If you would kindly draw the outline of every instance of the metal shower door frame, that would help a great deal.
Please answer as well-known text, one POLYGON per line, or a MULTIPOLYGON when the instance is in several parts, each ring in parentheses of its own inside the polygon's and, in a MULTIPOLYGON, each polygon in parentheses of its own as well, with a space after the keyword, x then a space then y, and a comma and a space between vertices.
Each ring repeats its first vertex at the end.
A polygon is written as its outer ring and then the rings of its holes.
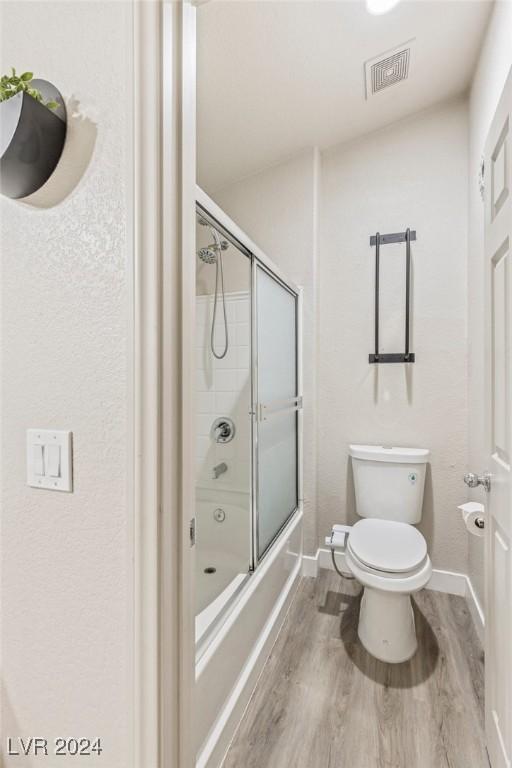
POLYGON ((253 255, 252 266, 251 297, 251 371, 252 391, 251 395, 252 439, 252 552, 254 568, 262 561, 293 517, 302 507, 302 406, 303 402, 302 385, 302 361, 301 357, 302 341, 302 290, 283 277, 279 270, 267 258, 263 259, 253 255), (295 301, 295 317, 296 329, 295 336, 296 386, 295 384, 296 396, 289 401, 278 404, 278 408, 268 407, 268 412, 273 413, 279 410, 292 410, 296 412, 296 485, 297 505, 288 515, 263 552, 259 555, 259 424, 263 417, 263 409, 267 407, 260 402, 258 388, 258 334, 257 311, 257 276, 258 268, 262 270, 293 296, 295 301))
POLYGON ((250 511, 251 517, 250 572, 254 572, 258 565, 271 550, 275 542, 299 512, 303 512, 303 427, 302 324, 303 289, 288 278, 283 272, 209 196, 196 184, 196 209, 231 242, 251 260, 251 311, 250 315, 251 361, 251 464, 250 511), (296 359, 297 423, 297 507, 289 515, 261 557, 258 557, 257 538, 259 515, 256 483, 257 477, 258 450, 257 427, 256 419, 259 404, 257 398, 257 335, 255 290, 256 270, 258 266, 265 270, 270 276, 296 297, 296 359))

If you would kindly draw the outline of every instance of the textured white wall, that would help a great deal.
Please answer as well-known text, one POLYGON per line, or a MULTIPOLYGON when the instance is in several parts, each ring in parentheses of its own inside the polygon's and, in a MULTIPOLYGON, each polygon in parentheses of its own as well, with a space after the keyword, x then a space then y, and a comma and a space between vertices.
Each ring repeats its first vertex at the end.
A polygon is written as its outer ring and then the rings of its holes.
MULTIPOLYGON (((483 203, 480 194, 478 182, 479 166, 489 128, 512 62, 512 2, 497 2, 491 18, 475 75, 470 96, 469 126, 469 250, 468 288, 469 294, 469 405, 470 409, 469 428, 469 451, 468 470, 482 472, 487 467, 488 457, 486 453, 484 421, 485 414, 484 369, 484 235, 483 203)), ((484 553, 483 540, 471 536, 469 551, 469 573, 482 604, 484 601, 484 553)), ((472 497, 485 502, 482 490, 473 491, 472 497)))
POLYGON ((318 534, 316 524, 316 363, 317 305, 316 298, 317 278, 317 198, 319 157, 316 151, 309 150, 287 162, 264 170, 218 191, 206 190, 227 213, 295 283, 304 288, 303 314, 303 382, 305 407, 304 418, 304 550, 306 555, 315 552, 318 534))
MULTIPOLYGON (((2 72, 12 65, 53 81, 63 92, 70 112, 69 136, 60 167, 41 192, 24 202, 0 198, 2 262, 2 501, 2 624, 2 749, 7 735, 102 737, 104 749, 102 756, 83 758, 89 766, 127 767, 131 759, 131 628, 130 520, 127 495, 128 388, 127 371, 132 223, 129 212, 132 166, 131 118, 132 48, 132 11, 130 2, 4 2, 0 4, 2 72), (25 430, 30 427, 71 429, 74 435, 74 494, 36 490, 26 486, 25 430)), ((41 760, 3 757, 5 766, 34 765, 41 760)), ((64 765, 76 764, 77 757, 56 759, 64 765)))
MULTIPOLYGON (((334 522, 355 521, 353 487, 347 454, 348 442, 375 443, 427 447, 432 451, 431 466, 427 476, 422 526, 435 567, 466 572, 468 537, 455 506, 466 498, 462 477, 466 464, 467 442, 466 265, 467 251, 467 103, 456 100, 333 150, 322 156, 320 212, 318 391, 318 530, 320 541, 334 522), (412 365, 368 365, 368 353, 373 350, 374 249, 369 248, 370 234, 402 231, 408 226, 417 230, 418 239, 412 246, 413 274, 412 345, 418 361, 412 365)), ((382 276, 404 256, 405 246, 382 247, 382 276)), ((404 301, 403 285, 388 283, 390 301, 404 301)), ((387 315, 383 306, 382 319, 384 328, 387 315)))

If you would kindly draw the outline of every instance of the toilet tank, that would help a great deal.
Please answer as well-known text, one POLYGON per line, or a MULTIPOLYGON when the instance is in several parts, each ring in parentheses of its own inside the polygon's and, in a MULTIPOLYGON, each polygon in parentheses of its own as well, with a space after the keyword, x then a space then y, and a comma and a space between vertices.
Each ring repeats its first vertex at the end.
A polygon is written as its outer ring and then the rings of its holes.
POLYGON ((421 520, 425 477, 429 453, 427 449, 397 447, 388 447, 372 445, 349 445, 349 451, 352 461, 357 515, 362 517, 383 519, 415 524, 421 520))

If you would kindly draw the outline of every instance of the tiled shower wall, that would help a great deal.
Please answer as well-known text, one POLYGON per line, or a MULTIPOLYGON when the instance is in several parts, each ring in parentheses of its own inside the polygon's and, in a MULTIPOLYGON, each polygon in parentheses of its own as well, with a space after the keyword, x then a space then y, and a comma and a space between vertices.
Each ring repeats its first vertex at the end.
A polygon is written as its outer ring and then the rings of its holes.
MULTIPOLYGON (((248 492, 250 487, 250 299, 248 291, 225 294, 229 344, 228 352, 223 359, 217 360, 211 352, 210 338, 214 301, 213 295, 201 295, 196 298, 197 326, 196 346, 197 360, 196 391, 196 423, 197 435, 196 480, 198 487, 248 492), (236 430, 235 438, 227 444, 217 444, 210 436, 212 424, 219 416, 228 416, 234 421, 236 430), (215 481, 213 478, 213 466, 225 461, 229 469, 215 481)), ((218 300, 214 341, 217 353, 224 349, 224 319, 221 295, 218 300)))

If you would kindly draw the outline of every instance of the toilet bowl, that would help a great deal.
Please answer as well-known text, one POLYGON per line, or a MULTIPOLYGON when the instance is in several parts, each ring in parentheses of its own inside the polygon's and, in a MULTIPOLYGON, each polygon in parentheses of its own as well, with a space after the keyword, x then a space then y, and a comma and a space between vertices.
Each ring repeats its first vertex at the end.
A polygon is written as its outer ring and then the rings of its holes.
POLYGON ((401 663, 411 658, 417 650, 417 643, 411 594, 425 587, 431 577, 432 567, 424 538, 418 530, 406 523, 376 519, 364 519, 355 524, 348 538, 346 550, 346 563, 354 576, 364 588, 361 604, 358 631, 359 638, 367 651, 380 660, 391 663, 401 663))
POLYGON ((358 634, 363 646, 376 658, 385 662, 396 663, 407 661, 416 653, 417 643, 411 594, 425 587, 432 575, 432 567, 424 537, 413 525, 421 520, 424 487, 429 450, 419 448, 406 448, 369 445, 350 445, 357 513, 362 519, 351 528, 346 540, 345 555, 348 568, 364 588, 359 617, 358 634))

